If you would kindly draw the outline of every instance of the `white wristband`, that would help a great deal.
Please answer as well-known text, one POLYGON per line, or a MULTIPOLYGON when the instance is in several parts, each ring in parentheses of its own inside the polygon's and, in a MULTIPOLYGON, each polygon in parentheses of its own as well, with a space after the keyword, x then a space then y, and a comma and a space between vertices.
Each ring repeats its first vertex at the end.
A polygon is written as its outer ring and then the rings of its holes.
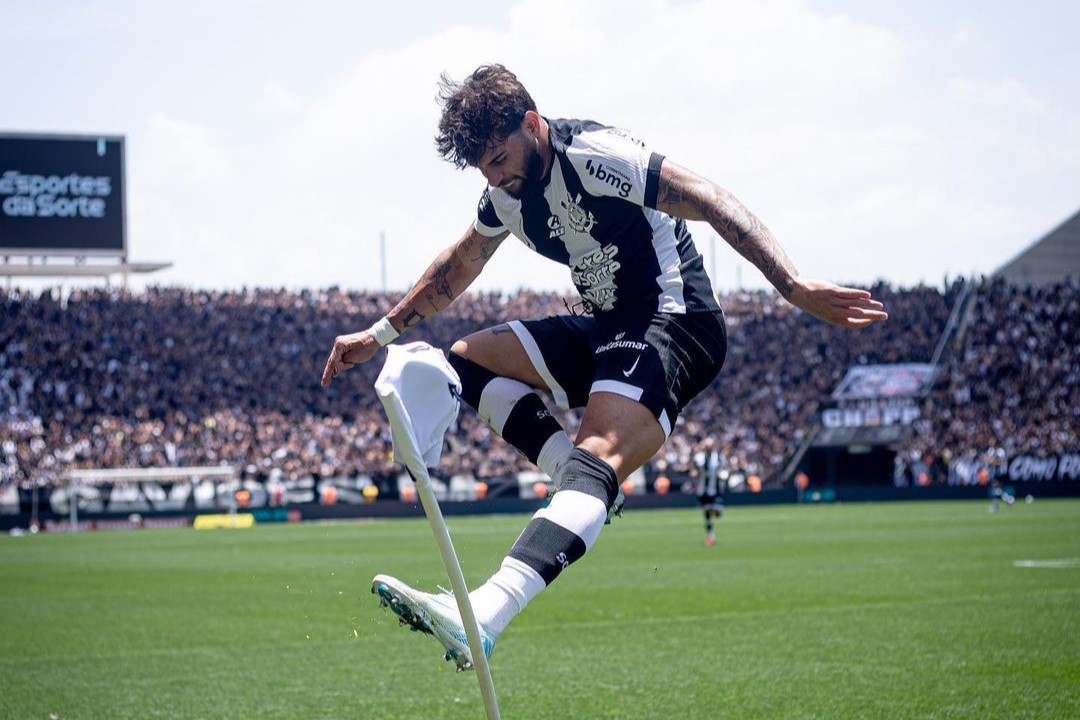
POLYGON ((376 340, 380 346, 385 346, 389 344, 399 337, 400 333, 391 325, 388 319, 384 316, 370 327, 368 330, 376 340))

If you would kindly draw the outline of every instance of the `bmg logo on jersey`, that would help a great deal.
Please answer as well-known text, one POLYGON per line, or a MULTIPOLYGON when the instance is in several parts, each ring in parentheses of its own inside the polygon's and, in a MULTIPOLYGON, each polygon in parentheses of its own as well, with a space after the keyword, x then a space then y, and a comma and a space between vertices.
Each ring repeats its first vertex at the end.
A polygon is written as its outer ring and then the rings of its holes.
POLYGON ((626 178, 624 174, 599 162, 595 162, 591 159, 586 161, 585 167, 589 174, 597 180, 610 186, 615 189, 620 197, 627 198, 634 185, 626 178))

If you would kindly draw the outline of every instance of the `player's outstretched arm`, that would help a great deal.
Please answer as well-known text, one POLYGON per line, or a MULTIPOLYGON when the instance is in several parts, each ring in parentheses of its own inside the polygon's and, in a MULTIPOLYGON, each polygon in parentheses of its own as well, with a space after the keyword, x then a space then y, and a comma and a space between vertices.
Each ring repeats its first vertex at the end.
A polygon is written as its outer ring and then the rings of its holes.
POLYGON ((756 266, 785 299, 820 320, 850 328, 860 328, 888 318, 881 304, 866 290, 843 287, 827 282, 800 278, 794 264, 767 227, 730 192, 695 173, 665 159, 661 167, 657 209, 681 218, 707 222, 738 252, 756 266))
POLYGON ((470 226, 460 240, 440 253, 405 297, 382 319, 366 330, 355 333, 338 336, 335 340, 322 374, 321 383, 324 387, 338 374, 356 365, 369 361, 382 346, 390 342, 401 333, 442 310, 470 286, 508 233, 493 237, 484 236, 470 226))

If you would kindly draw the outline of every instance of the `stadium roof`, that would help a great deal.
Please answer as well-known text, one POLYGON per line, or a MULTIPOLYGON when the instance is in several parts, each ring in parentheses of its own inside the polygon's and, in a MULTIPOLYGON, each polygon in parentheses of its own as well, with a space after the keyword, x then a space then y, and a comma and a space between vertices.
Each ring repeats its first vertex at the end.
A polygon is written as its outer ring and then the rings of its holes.
POLYGON ((0 262, 0 277, 109 277, 115 275, 142 274, 150 273, 171 267, 172 263, 152 262, 124 262, 113 264, 20 264, 0 262))
POLYGON ((1080 281, 1080 210, 1056 228, 1027 248, 996 271, 995 276, 1004 278, 1014 284, 1023 285, 1047 285, 1063 282, 1070 277, 1080 281))

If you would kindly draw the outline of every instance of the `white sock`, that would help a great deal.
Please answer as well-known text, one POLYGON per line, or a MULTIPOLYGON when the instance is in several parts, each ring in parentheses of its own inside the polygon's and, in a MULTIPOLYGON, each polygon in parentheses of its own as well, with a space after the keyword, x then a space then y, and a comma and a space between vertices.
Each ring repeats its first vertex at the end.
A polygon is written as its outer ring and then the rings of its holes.
POLYGON ((524 609, 528 602, 545 589, 546 585, 542 577, 534 570, 516 559, 508 557, 503 560, 501 567, 485 584, 473 591, 469 595, 477 620, 497 635, 501 633, 513 618, 524 609))
MULTIPOLYGON (((503 631, 513 618, 525 608, 528 603, 547 587, 545 579, 536 569, 514 557, 506 556, 498 571, 483 585, 469 594, 477 619, 497 635, 503 631)), ((603 527, 607 514, 607 508, 604 502, 590 495, 574 490, 564 490, 555 494, 549 505, 536 512, 527 528, 546 521, 579 538, 584 545, 585 553, 594 545, 603 527)), ((520 536, 514 548, 523 542, 520 536)))
POLYGON ((557 433, 550 436, 541 449, 536 464, 556 485, 558 490, 561 477, 558 471, 568 458, 574 447, 573 443, 565 433, 557 433))

